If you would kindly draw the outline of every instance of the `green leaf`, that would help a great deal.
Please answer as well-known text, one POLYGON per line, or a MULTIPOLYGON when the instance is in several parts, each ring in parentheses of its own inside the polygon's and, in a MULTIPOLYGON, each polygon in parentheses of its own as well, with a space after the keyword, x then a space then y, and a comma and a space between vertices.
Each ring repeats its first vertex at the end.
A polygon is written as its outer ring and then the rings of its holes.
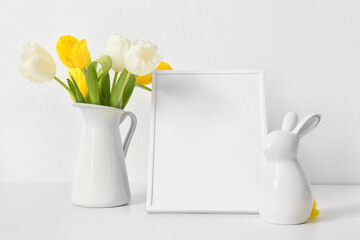
POLYGON ((68 79, 67 78, 68 85, 70 90, 75 97, 74 101, 78 102, 77 101, 75 91, 73 83, 68 79))
POLYGON ((102 70, 100 76, 99 74, 99 79, 100 79, 107 74, 110 70, 112 66, 112 61, 111 57, 108 56, 108 55, 104 55, 100 57, 96 60, 94 62, 98 63, 102 66, 102 70))
POLYGON ((91 104, 90 96, 88 93, 85 99, 85 102, 89 104, 91 104))
POLYGON ((85 103, 85 100, 75 80, 71 74, 69 72, 69 74, 71 78, 74 90, 73 90, 77 99, 77 102, 84 103, 85 103))
POLYGON ((99 84, 99 88, 103 104, 104 105, 108 105, 110 96, 110 78, 109 73, 108 73, 101 78, 100 77, 99 84))
POLYGON ((108 102, 101 94, 100 96, 100 105, 107 106, 108 106, 108 102))
MULTIPOLYGON (((86 71, 88 71, 89 66, 92 64, 94 64, 94 62, 91 62, 91 58, 89 61, 89 62, 85 68, 86 71)), ((95 68, 96 70, 97 68, 97 64, 95 61, 95 68)))
POLYGON ((120 98, 121 90, 128 72, 126 69, 124 69, 116 83, 114 87, 112 88, 110 96, 109 105, 109 106, 118 108, 120 104, 120 98))
POLYGON ((98 84, 98 77, 96 71, 96 62, 93 62, 89 64, 88 67, 86 74, 86 81, 88 89, 88 94, 86 95, 89 95, 91 105, 92 104, 100 104, 100 94, 98 84))
POLYGON ((135 86, 141 88, 150 92, 152 92, 152 89, 144 85, 137 83, 135 83, 135 86))
POLYGON ((135 80, 135 75, 131 74, 130 78, 129 78, 128 82, 125 87, 124 90, 123 96, 121 102, 121 109, 124 109, 128 102, 132 94, 135 87, 136 79, 135 80))
POLYGON ((103 72, 103 67, 100 67, 98 71, 97 69, 97 75, 100 76, 103 72))

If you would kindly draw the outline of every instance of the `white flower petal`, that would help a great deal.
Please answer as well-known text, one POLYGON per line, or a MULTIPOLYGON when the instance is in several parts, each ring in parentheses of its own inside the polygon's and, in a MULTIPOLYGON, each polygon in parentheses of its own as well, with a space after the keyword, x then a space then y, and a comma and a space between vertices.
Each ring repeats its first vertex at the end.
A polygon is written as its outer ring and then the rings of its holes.
POLYGON ((163 55, 159 52, 158 47, 154 44, 150 42, 146 41, 136 40, 130 48, 125 55, 125 66, 128 71, 136 75, 143 76, 153 72, 160 63, 163 57, 163 55))
POLYGON ((131 45, 131 41, 127 38, 119 35, 119 34, 113 33, 115 34, 112 34, 108 41, 107 47, 106 50, 106 54, 110 56, 112 60, 112 69, 117 72, 122 72, 125 66, 124 63, 124 56, 130 47, 131 45))
POLYGON ((30 42, 23 46, 23 50, 21 54, 21 60, 18 65, 18 69, 21 74, 26 78, 31 81, 35 82, 40 83, 52 80, 56 73, 56 66, 54 61, 50 54, 38 44, 30 42))

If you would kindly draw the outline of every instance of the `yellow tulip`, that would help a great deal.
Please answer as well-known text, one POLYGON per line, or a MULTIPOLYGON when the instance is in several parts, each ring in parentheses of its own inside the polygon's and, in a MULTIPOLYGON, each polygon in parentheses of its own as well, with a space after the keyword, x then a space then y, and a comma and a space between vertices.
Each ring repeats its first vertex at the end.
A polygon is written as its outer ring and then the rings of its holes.
MULTIPOLYGON (((144 76, 137 76, 136 81, 136 83, 144 85, 148 85, 148 84, 152 83, 152 73, 149 74, 144 76)), ((167 63, 162 61, 156 69, 157 70, 172 70, 172 67, 167 63)))
POLYGON ((71 79, 70 75, 73 77, 78 87, 84 98, 85 99, 87 95, 88 89, 86 83, 86 79, 81 69, 77 68, 70 68, 68 69, 69 79, 71 79))
POLYGON ((65 35, 65 36, 60 37, 56 46, 56 49, 58 53, 60 59, 62 63, 66 66, 70 68, 81 68, 79 69, 85 68, 88 63, 90 58, 90 54, 87 48, 87 44, 85 39, 80 41, 74 37, 69 35, 65 35))
POLYGON ((57 43, 56 48, 57 51, 60 59, 62 63, 66 66, 70 68, 74 68, 75 66, 71 58, 71 54, 74 46, 79 42, 77 38, 68 35, 60 37, 57 43))
POLYGON ((309 219, 314 219, 319 215, 319 211, 317 207, 317 204, 314 198, 313 202, 313 206, 309 219))
POLYGON ((72 61, 77 68, 81 69, 85 68, 88 63, 90 58, 90 54, 87 47, 87 43, 85 39, 84 39, 75 44, 75 45, 72 50, 71 57, 72 61))

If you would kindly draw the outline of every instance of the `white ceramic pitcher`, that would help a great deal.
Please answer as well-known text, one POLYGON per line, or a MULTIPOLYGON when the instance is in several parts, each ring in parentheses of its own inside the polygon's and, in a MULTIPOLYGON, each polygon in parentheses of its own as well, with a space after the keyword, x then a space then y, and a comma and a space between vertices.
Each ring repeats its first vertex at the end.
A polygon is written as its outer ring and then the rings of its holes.
POLYGON ((270 223, 279 224, 298 224, 306 222, 310 215, 312 209, 313 203, 311 188, 308 180, 297 158, 297 154, 299 145, 300 138, 307 134, 317 126, 321 118, 319 114, 312 114, 303 119, 299 124, 297 124, 298 118, 296 113, 291 112, 286 115, 282 126, 282 130, 272 131, 266 138, 264 142, 263 150, 265 157, 265 164, 262 182, 260 186, 259 207, 259 213, 263 220, 270 223))
POLYGON ((130 201, 131 196, 126 168, 125 161, 125 156, 135 129, 137 121, 134 114, 121 109, 89 104, 75 103, 74 105, 79 111, 83 122, 82 133, 77 162, 72 188, 71 199, 75 205, 85 207, 107 207, 118 206, 126 204, 130 201), (122 142, 119 130, 119 126, 128 115, 131 120, 131 125, 124 142, 122 142))

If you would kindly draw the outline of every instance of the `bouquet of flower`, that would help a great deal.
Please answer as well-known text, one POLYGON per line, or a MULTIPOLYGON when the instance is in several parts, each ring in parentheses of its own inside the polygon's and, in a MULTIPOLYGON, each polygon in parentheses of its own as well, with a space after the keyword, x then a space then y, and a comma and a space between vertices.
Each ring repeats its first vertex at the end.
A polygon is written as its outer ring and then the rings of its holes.
POLYGON ((151 89, 146 86, 152 82, 151 74, 155 69, 160 70, 171 70, 170 65, 162 61, 163 56, 159 51, 157 46, 151 42, 139 40, 132 40, 114 33, 107 42, 106 54, 92 61, 87 47, 87 43, 85 39, 80 41, 74 37, 68 35, 60 37, 55 48, 62 63, 68 67, 68 78, 66 84, 56 76, 56 66, 54 61, 50 54, 38 44, 31 42, 24 45, 23 50, 18 68, 21 74, 26 78, 34 82, 41 83, 54 79, 63 87, 67 90, 74 102, 102 105, 124 109, 128 102, 135 87, 139 87, 146 90, 151 91, 151 89), (112 83, 110 83, 110 70, 114 71, 112 83))

